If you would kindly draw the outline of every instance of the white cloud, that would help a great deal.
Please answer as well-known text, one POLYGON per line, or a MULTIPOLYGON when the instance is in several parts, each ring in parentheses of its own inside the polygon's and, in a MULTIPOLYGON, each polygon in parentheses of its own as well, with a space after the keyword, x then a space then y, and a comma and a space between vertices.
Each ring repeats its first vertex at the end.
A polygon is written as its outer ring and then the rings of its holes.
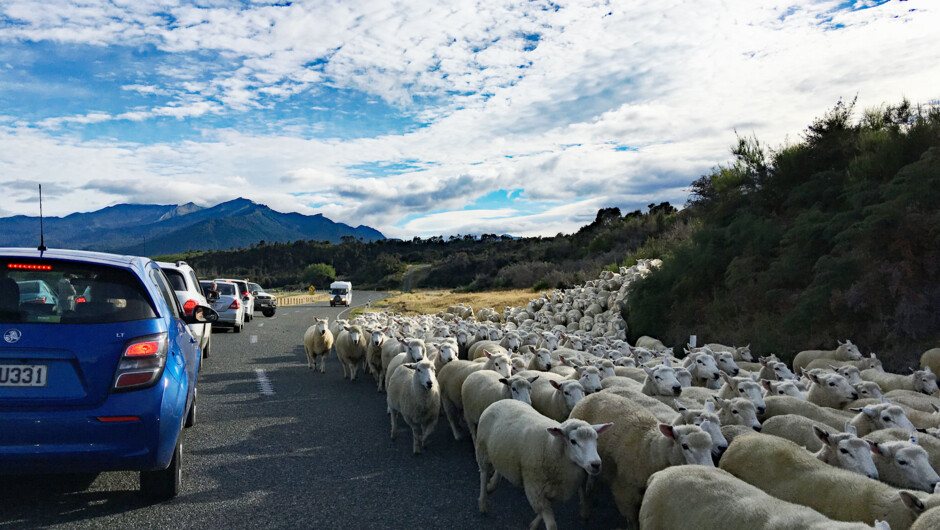
MULTIPOLYGON (((631 209, 666 199, 681 206, 691 180, 726 159, 735 134, 756 135, 768 146, 796 138, 809 123, 840 99, 859 96, 859 108, 908 97, 916 102, 936 100, 940 70, 923 66, 940 62, 935 36, 940 12, 929 0, 896 2, 858 11, 834 10, 844 2, 674 0, 655 3, 574 1, 559 3, 476 0, 433 6, 415 1, 392 5, 383 0, 298 2, 282 7, 213 2, 214 8, 202 9, 173 2, 62 2, 40 9, 26 1, 6 2, 0 13, 18 24, 0 25, 0 43, 44 40, 101 46, 152 45, 169 56, 144 82, 123 84, 125 91, 171 99, 154 107, 135 106, 109 113, 93 110, 34 122, 14 115, 0 121, 0 179, 28 179, 50 174, 77 190, 71 200, 52 201, 52 211, 92 210, 114 201, 195 201, 204 204, 245 196, 284 211, 317 212, 353 225, 366 224, 399 236, 490 232, 523 235, 574 231, 605 205, 631 209), (253 113, 287 104, 356 115, 362 109, 328 108, 310 93, 338 88, 392 104, 403 115, 427 122, 419 129, 344 140, 309 135, 328 128, 315 123, 303 128, 284 115, 285 126, 263 135, 238 124, 260 119, 253 113), (205 130, 202 140, 153 143, 90 141, 62 132, 81 125, 119 119, 145 128, 160 117, 197 121, 208 116, 228 116, 236 123, 229 129, 205 130), (539 214, 462 210, 495 189, 524 189, 522 203, 564 204, 539 214), (409 162, 420 168, 388 176, 369 174, 356 167, 409 162), (175 20, 153 14, 170 13, 175 20)), ((3 207, 21 214, 26 208, 16 201, 3 207)))

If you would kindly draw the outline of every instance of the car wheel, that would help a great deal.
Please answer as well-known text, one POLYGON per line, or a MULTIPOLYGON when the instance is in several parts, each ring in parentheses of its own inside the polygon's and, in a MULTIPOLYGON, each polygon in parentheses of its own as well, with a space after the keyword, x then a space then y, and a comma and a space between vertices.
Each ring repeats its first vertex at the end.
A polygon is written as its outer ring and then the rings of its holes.
POLYGON ((194 388, 193 400, 190 407, 184 426, 185 428, 189 428, 196 424, 197 406, 198 388, 194 388))
POLYGON ((267 309, 263 310, 263 315, 266 317, 271 317, 275 315, 276 310, 274 309, 267 309))
POLYGON ((211 347, 212 341, 211 334, 208 341, 207 341, 202 353, 202 358, 205 359, 209 358, 210 354, 211 347))
POLYGON ((181 487, 182 467, 182 448, 181 439, 178 438, 171 462, 166 469, 151 471, 141 471, 140 476, 140 491, 144 496, 154 500, 162 501, 169 500, 178 496, 181 487))
POLYGON ((242 329, 244 326, 244 324, 237 324, 233 327, 233 331, 236 333, 240 333, 242 329))

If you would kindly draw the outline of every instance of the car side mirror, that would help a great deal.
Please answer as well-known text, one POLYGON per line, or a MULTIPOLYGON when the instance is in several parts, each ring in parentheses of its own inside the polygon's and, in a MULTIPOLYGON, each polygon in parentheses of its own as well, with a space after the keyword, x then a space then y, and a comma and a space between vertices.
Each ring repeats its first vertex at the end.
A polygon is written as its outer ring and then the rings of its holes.
POLYGON ((208 306, 197 305, 193 310, 191 314, 183 317, 184 322, 188 324, 210 323, 217 322, 219 318, 219 314, 214 310, 208 306))
POLYGON ((250 299, 249 295, 246 294, 243 298, 243 300, 247 302, 247 301, 251 300, 250 299))
POLYGON ((253 295, 257 295, 258 293, 258 291, 252 291, 251 294, 253 295))

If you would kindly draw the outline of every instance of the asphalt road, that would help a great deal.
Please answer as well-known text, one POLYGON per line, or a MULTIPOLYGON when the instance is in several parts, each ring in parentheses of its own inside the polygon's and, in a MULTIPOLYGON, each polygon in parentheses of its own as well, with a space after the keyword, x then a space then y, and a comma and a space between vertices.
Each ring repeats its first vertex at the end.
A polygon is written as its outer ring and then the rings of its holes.
MULTIPOLYGON (((308 370, 301 337, 314 316, 331 318, 348 315, 347 309, 320 304, 280 308, 272 319, 258 313, 240 334, 215 330, 212 354, 203 366, 198 383, 199 400, 197 424, 183 433, 183 492, 173 501, 153 504, 138 496, 138 473, 119 472, 85 475, 0 476, 0 529, 38 528, 236 528, 525 528, 534 517, 522 490, 504 480, 490 498, 488 516, 477 510, 479 476, 470 440, 454 441, 443 416, 424 455, 413 456, 410 429, 401 421, 398 440, 390 441, 385 399, 368 373, 355 382, 345 381, 335 354, 327 358, 326 375, 308 370)), ((613 528, 625 524, 603 492, 593 517, 584 523, 577 516, 577 497, 555 508, 560 528, 613 528)), ((382 293, 356 292, 357 305, 381 299, 382 293)))

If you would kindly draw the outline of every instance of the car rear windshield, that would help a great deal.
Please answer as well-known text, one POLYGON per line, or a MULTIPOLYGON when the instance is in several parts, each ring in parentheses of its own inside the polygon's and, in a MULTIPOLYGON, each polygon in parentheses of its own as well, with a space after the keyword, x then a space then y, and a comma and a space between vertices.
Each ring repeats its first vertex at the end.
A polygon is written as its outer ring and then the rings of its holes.
POLYGON ((236 296, 236 285, 229 283, 217 283, 217 289, 220 295, 229 296, 236 296))
POLYGON ((46 260, 20 260, 0 257, 0 323, 88 324, 109 323, 157 318, 152 302, 137 277, 129 271, 109 266, 68 261, 46 260), (44 283, 48 288, 39 288, 44 283))
POLYGON ((164 268, 162 269, 170 283, 174 291, 188 291, 185 281, 181 272, 175 269, 164 268))

